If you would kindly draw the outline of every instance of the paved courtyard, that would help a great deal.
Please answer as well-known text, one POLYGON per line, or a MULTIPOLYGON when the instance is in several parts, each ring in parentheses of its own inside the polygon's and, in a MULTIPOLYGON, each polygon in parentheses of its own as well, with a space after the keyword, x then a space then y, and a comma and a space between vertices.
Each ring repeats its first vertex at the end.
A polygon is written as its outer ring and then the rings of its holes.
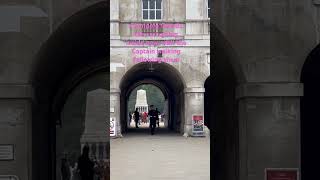
POLYGON ((168 131, 164 129, 157 129, 157 134, 153 136, 149 135, 149 130, 145 128, 140 128, 138 129, 133 129, 132 132, 125 134, 123 138, 113 139, 111 141, 111 167, 110 171, 111 175, 111 180, 210 180, 210 138, 185 138, 179 134, 166 132, 168 131))

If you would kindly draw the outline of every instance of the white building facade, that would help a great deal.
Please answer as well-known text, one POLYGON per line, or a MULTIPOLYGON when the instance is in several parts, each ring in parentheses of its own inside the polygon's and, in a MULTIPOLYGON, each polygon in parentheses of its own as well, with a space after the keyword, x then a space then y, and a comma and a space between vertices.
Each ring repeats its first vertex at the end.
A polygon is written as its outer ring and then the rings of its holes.
POLYGON ((131 89, 139 84, 149 83, 160 87, 167 96, 171 110, 171 114, 172 128, 181 133, 187 135, 191 135, 191 118, 192 114, 199 114, 203 115, 203 107, 204 83, 210 74, 210 40, 208 10, 208 2, 205 0, 177 0, 173 1, 167 0, 110 0, 111 9, 110 16, 111 21, 110 28, 110 41, 111 45, 110 54, 110 62, 112 67, 111 72, 111 100, 110 105, 118 110, 109 115, 116 118, 118 122, 118 133, 119 137, 124 130, 124 126, 122 114, 126 114, 125 110, 126 95, 131 89), (166 28, 152 29, 144 28, 139 32, 173 33, 179 36, 153 37, 136 37, 135 34, 140 31, 131 27, 135 24, 151 25, 154 24, 163 24, 169 26, 173 24, 183 28, 166 28), (139 62, 133 60, 139 50, 159 52, 162 49, 162 54, 156 53, 152 53, 140 55, 140 57, 148 58, 167 57, 178 60, 174 62, 151 63, 139 62), (141 40, 152 43, 154 45, 138 44, 134 45, 127 43, 136 40, 141 40), (177 43, 170 45, 160 43, 166 41, 183 42, 180 44, 177 43))

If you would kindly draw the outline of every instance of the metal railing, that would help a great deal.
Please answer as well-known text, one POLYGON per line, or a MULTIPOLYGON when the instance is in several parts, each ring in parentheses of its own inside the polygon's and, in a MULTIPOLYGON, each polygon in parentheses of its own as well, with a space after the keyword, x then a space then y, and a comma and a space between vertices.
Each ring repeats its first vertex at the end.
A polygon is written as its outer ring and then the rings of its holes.
POLYGON ((145 26, 147 27, 141 29, 143 33, 161 33, 163 32, 163 28, 155 25, 159 24, 157 23, 143 23, 148 26, 145 26))
MULTIPOLYGON (((172 27, 172 30, 164 30, 165 28, 158 24, 181 24, 185 25, 185 22, 166 22, 162 21, 158 22, 147 21, 149 22, 141 21, 123 21, 121 22, 120 23, 120 28, 124 28, 128 30, 130 30, 125 33, 125 36, 132 36, 136 33, 140 33, 138 32, 145 33, 163 33, 169 31, 174 31, 172 27), (138 24, 144 26, 141 28, 130 28, 130 24, 131 26, 133 24, 138 24)), ((185 26, 183 29, 182 27, 179 34, 184 34, 185 30, 185 26)))
POLYGON ((202 27, 203 31, 201 33, 209 35, 210 33, 210 19, 207 19, 203 20, 192 20, 175 22, 167 21, 152 22, 148 21, 149 22, 141 21, 119 21, 120 27, 118 28, 122 29, 123 36, 127 36, 131 37, 136 33, 140 33, 138 32, 145 33, 157 33, 172 32, 174 31, 179 32, 180 35, 184 35, 186 32, 186 24, 190 22, 202 27), (180 30, 176 30, 165 28, 165 29, 160 26, 157 26, 157 24, 182 24, 185 26, 180 30), (129 27, 133 24, 136 24, 143 25, 143 28, 136 28, 129 27))

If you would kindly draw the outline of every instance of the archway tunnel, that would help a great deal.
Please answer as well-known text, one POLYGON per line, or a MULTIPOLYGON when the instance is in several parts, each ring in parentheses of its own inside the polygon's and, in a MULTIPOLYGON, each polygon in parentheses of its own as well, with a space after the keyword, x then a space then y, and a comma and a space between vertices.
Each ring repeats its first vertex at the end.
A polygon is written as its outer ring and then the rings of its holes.
MULTIPOLYGON (((168 103, 168 111, 166 116, 168 121, 168 128, 173 131, 182 133, 184 126, 184 95, 183 91, 185 86, 182 77, 176 69, 170 65, 163 63, 140 63, 133 66, 124 76, 121 81, 120 87, 121 91, 120 104, 121 112, 128 112, 127 105, 128 100, 129 96, 133 89, 141 85, 145 84, 149 84, 157 87, 160 89, 168 103)), ((127 125, 127 119, 128 113, 121 113, 121 127, 123 134, 128 130, 127 125)))
POLYGON ((131 115, 128 119, 127 126, 125 126, 125 129, 128 130, 135 126, 135 122, 134 111, 137 110, 140 112, 140 120, 139 125, 142 125, 146 129, 150 124, 149 120, 147 116, 150 109, 150 105, 153 105, 159 112, 160 116, 159 123, 159 127, 164 128, 173 129, 172 124, 169 117, 170 117, 168 104, 169 100, 169 94, 168 89, 166 89, 164 85, 154 80, 150 79, 146 79, 136 83, 127 91, 126 98, 126 114, 131 115), (167 118, 164 117, 167 116, 167 118))

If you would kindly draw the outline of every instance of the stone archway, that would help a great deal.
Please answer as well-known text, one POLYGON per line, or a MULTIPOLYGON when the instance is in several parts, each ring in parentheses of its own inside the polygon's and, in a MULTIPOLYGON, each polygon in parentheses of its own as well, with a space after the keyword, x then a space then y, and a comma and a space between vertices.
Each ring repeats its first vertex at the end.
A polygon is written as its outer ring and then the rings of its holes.
POLYGON ((317 169, 314 165, 314 162, 320 158, 319 153, 319 146, 315 145, 315 139, 318 139, 319 135, 318 134, 319 124, 318 120, 319 112, 320 93, 320 82, 319 84, 320 74, 319 70, 320 64, 319 60, 320 56, 320 45, 318 45, 308 56, 303 66, 301 73, 301 81, 304 85, 304 94, 301 98, 301 104, 300 102, 301 110, 301 120, 300 124, 301 142, 301 179, 304 180, 311 179, 317 176, 317 169))
POLYGON ((169 101, 169 105, 170 127, 177 132, 186 133, 187 124, 185 124, 185 92, 186 86, 183 78, 179 72, 175 68, 168 64, 162 63, 152 63, 154 70, 149 71, 150 63, 139 63, 134 66, 123 76, 121 80, 120 87, 121 94, 119 98, 120 102, 120 112, 121 123, 119 123, 119 128, 118 132, 123 132, 124 128, 122 127, 126 119, 126 114, 121 112, 126 112, 126 101, 127 95, 130 91, 133 88, 140 84, 149 83, 159 87, 166 95, 169 101))
POLYGON ((84 145, 88 145, 90 158, 94 157, 106 163, 109 158, 109 135, 107 130, 108 128, 107 117, 108 113, 106 110, 108 107, 109 94, 105 82, 108 72, 97 72, 91 74, 87 77, 79 82, 67 95, 64 99, 64 102, 60 111, 55 113, 60 114, 55 130, 55 150, 56 174, 57 180, 62 175, 61 171, 62 165, 61 166, 62 161, 66 159, 71 167, 74 167, 81 155, 84 145))
MULTIPOLYGON (((162 94, 164 97, 165 101, 163 105, 167 105, 163 107, 164 109, 165 110, 160 113, 164 113, 166 114, 165 123, 165 128, 169 128, 168 129, 174 130, 173 124, 171 120, 170 122, 170 117, 171 115, 169 110, 170 108, 168 102, 170 102, 170 91, 165 85, 158 81, 153 79, 152 79, 147 78, 132 84, 129 88, 129 89, 124 90, 123 95, 121 100, 122 106, 121 104, 122 109, 125 108, 125 110, 123 111, 128 112, 125 114, 128 114, 130 110, 131 112, 135 109, 127 109, 128 107, 128 99, 132 94, 134 89, 143 85, 151 85, 159 89, 159 90, 162 94)), ((128 129, 129 128, 123 124, 127 124, 122 121, 122 126, 121 124, 122 129, 122 133, 126 132, 128 129)), ((151 105, 148 99, 148 105, 151 105)), ((123 117, 123 120, 127 119, 125 118, 127 117, 123 117)))
MULTIPOLYGON (((91 75, 98 72, 108 72, 109 63, 107 63, 107 55, 105 40, 107 33, 106 21, 108 20, 109 2, 100 2, 80 11, 69 18, 55 31, 43 45, 37 55, 32 74, 31 79, 34 92, 34 98, 32 110, 32 175, 32 179, 39 180, 46 179, 51 180, 56 179, 55 174, 55 142, 56 138, 55 131, 56 123, 60 118, 60 112, 64 104, 67 97, 75 86, 86 78, 91 75)), ((106 87, 108 90, 108 77, 106 77, 106 87)))
POLYGON ((153 80, 153 84, 160 84, 163 89, 167 89, 170 101, 169 106, 171 110, 170 117, 173 124, 172 127, 186 136, 190 136, 192 132, 192 125, 191 118, 193 114, 199 114, 203 115, 203 98, 204 91, 203 84, 209 73, 209 68, 206 62, 199 61, 192 63, 191 61, 197 61, 191 58, 190 62, 167 64, 169 63, 140 63, 119 68, 115 71, 111 73, 111 109, 115 109, 113 113, 112 111, 110 115, 116 118, 118 122, 117 132, 118 136, 121 136, 121 122, 125 121, 125 100, 124 96, 129 89, 136 83, 140 82, 146 79, 150 79, 153 80), (201 69, 197 68, 201 67, 201 69))
POLYGON ((212 42, 211 40, 212 54, 210 63, 211 75, 206 80, 204 84, 205 92, 204 96, 205 98, 205 123, 210 130, 211 152, 211 165, 213 168, 213 172, 210 176, 214 179, 219 179, 238 180, 240 175, 240 159, 241 153, 239 149, 240 147, 240 136, 238 100, 236 97, 236 88, 244 79, 244 75, 241 71, 241 69, 237 61, 237 56, 231 45, 222 33, 213 25, 211 25, 211 32, 214 34, 212 42))

